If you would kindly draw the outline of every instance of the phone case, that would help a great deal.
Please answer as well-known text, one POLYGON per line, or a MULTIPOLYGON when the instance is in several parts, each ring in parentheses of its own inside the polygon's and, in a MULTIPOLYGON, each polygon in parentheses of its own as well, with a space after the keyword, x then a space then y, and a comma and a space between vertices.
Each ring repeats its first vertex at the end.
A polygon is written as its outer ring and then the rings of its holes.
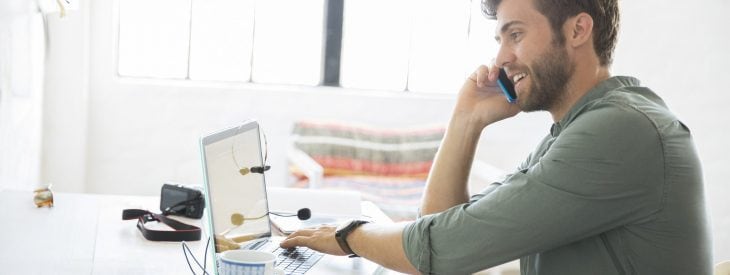
POLYGON ((507 99, 509 103, 515 103, 517 99, 517 96, 512 82, 508 77, 504 69, 500 69, 499 72, 499 76, 497 82, 507 99))

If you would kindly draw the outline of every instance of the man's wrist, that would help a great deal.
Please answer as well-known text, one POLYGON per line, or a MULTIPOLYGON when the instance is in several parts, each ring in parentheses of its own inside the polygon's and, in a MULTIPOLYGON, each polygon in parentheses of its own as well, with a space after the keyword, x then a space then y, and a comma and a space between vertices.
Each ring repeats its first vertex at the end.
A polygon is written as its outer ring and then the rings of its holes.
POLYGON ((358 220, 354 220, 338 228, 335 234, 335 238, 337 242, 340 247, 345 253, 350 255, 350 257, 359 257, 352 249, 348 242, 348 238, 357 228, 369 221, 358 220))
POLYGON ((449 121, 448 130, 452 132, 459 133, 460 136, 479 137, 484 129, 488 124, 481 122, 479 118, 473 116, 473 115, 465 113, 454 113, 449 121))

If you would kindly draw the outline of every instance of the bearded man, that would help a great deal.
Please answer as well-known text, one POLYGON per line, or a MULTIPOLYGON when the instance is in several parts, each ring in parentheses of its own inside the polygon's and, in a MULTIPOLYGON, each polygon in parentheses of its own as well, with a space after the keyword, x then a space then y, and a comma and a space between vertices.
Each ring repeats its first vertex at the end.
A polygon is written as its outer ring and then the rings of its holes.
POLYGON ((610 76, 610 67, 618 33, 619 13, 617 0, 482 0, 482 9, 487 16, 497 20, 496 39, 501 44, 494 65, 479 67, 462 86, 445 136, 429 176, 418 219, 412 222, 387 225, 354 221, 339 228, 329 227, 301 230, 289 236, 281 247, 305 246, 334 255, 359 255, 396 271, 429 274, 467 274, 519 258, 521 274, 710 274, 712 256, 700 163, 689 130, 668 108, 659 96, 631 77, 610 76), (512 117, 522 111, 547 111, 552 115, 553 123, 549 133, 519 167, 501 182, 494 183, 478 194, 468 196, 467 181, 478 141, 484 129, 497 122, 512 117), (518 100, 513 104, 506 101, 497 84, 499 68, 504 69, 515 88, 518 100))

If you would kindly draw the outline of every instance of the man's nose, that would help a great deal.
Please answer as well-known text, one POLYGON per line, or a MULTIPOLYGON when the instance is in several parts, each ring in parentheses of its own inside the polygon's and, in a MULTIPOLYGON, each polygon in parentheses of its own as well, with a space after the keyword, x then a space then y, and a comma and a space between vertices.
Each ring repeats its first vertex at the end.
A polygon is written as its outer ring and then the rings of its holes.
POLYGON ((501 68, 515 61, 516 57, 512 48, 504 45, 500 45, 499 48, 497 55, 495 59, 495 65, 496 65, 501 68))

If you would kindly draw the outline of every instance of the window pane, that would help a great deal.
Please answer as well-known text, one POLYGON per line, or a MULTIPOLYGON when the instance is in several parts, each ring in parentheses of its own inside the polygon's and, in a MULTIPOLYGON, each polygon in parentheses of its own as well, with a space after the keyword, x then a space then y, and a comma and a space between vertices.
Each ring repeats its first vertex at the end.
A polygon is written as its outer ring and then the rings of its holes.
POLYGON ((433 1, 420 1, 411 8, 414 19, 409 67, 408 84, 408 90, 456 93, 466 77, 463 70, 464 64, 467 57, 466 51, 467 47, 469 15, 469 0, 435 0, 433 1))
POLYGON ((484 64, 486 65, 491 64, 492 60, 496 57, 498 49, 498 45, 494 39, 496 24, 496 20, 487 19, 481 12, 480 1, 472 1, 471 14, 471 20, 468 47, 468 55, 466 65, 464 68, 466 74, 471 74, 479 65, 484 64))
POLYGON ((344 6, 343 38, 341 58, 341 86, 346 87, 373 89, 404 90, 406 86, 408 63, 411 21, 410 0, 374 0, 364 1, 356 0, 354 1, 345 1, 344 6))
POLYGON ((119 75, 168 78, 186 78, 187 72, 189 30, 190 0, 185 1, 177 0, 125 0, 119 2, 119 55, 119 75))
POLYGON ((190 78, 196 80, 249 81, 250 77, 252 43, 253 39, 254 13, 254 5, 253 0, 208 0, 206 1, 193 1, 193 9, 190 63, 190 78))
POLYGON ((322 43, 324 2, 320 0, 269 0, 256 2, 253 72, 253 82, 313 85, 320 83, 322 56, 322 43))

